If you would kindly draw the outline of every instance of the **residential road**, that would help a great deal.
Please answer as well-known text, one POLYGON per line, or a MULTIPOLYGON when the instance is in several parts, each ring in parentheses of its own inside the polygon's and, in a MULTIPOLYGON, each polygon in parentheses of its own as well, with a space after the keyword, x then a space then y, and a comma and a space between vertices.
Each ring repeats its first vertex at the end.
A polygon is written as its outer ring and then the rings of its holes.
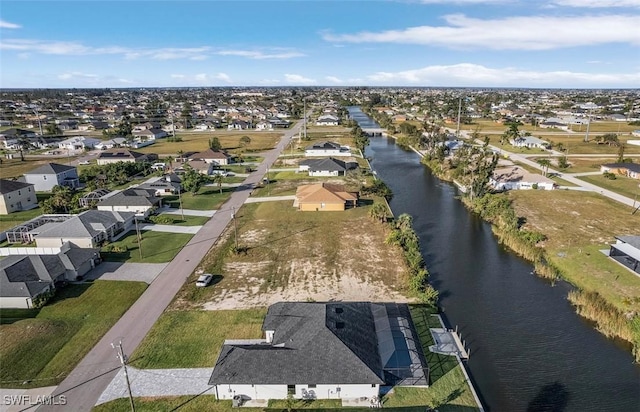
POLYGON ((137 347, 189 276, 216 241, 231 220, 233 211, 240 209, 248 197, 254 185, 260 181, 285 147, 302 126, 302 120, 286 132, 274 150, 265 153, 265 158, 255 171, 248 176, 243 185, 234 192, 229 199, 165 268, 141 296, 122 317, 105 335, 52 394, 58 399, 64 394, 66 405, 40 405, 37 411, 90 411, 116 374, 120 368, 120 363, 116 356, 116 350, 112 347, 112 343, 117 344, 121 339, 125 354, 131 354, 137 347))

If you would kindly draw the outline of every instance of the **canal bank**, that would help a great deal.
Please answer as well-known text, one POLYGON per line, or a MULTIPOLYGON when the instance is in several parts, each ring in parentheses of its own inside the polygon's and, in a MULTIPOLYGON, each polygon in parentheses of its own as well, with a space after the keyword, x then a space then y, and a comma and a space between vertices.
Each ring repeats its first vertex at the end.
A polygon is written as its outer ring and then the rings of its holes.
POLYGON ((390 203, 394 214, 410 213, 414 219, 414 228, 420 239, 424 258, 431 274, 431 282, 440 292, 440 303, 449 324, 458 325, 473 354, 467 364, 487 410, 502 411, 562 410, 567 411, 616 411, 637 410, 640 405, 640 369, 636 367, 630 354, 594 330, 592 325, 578 316, 565 298, 571 286, 560 281, 554 287, 532 274, 533 268, 529 263, 501 246, 493 235, 490 225, 468 211, 457 198, 459 193, 453 185, 438 180, 420 163, 418 154, 400 149, 392 139, 372 138, 366 153, 377 173, 393 191, 394 196, 390 203))

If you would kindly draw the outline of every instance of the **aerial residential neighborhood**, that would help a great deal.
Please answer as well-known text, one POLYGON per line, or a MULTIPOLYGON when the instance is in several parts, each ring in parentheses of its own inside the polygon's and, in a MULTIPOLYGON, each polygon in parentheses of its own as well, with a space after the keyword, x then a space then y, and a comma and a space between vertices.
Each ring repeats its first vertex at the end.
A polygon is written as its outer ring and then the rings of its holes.
POLYGON ((637 1, 376 1, 338 2, 298 1, 31 2, 6 0, 0 20, 0 411, 154 411, 341 412, 385 409, 394 412, 547 411, 579 412, 636 411, 640 402, 640 95, 637 1))

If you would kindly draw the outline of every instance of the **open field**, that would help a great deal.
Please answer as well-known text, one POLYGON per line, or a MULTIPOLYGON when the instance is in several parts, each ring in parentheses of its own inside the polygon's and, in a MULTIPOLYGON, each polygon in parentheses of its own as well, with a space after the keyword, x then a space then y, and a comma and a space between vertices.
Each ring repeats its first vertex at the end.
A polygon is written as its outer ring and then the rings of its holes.
POLYGON ((187 131, 177 132, 175 135, 183 140, 179 142, 170 142, 165 138, 157 140, 155 144, 136 150, 143 153, 172 154, 177 154, 181 149, 183 152, 196 151, 202 151, 209 148, 209 140, 213 137, 218 137, 223 149, 233 152, 254 152, 268 150, 274 147, 281 137, 284 132, 257 132, 253 130, 234 131, 216 130, 214 131, 187 131), (247 146, 242 147, 240 143, 240 138, 245 135, 250 137, 251 141, 247 146))
POLYGON ((24 388, 54 385, 60 382, 137 299, 148 286, 141 282, 97 281, 90 283, 69 285, 59 290, 54 300, 39 310, 0 310, 0 314, 2 318, 0 348, 0 363, 2 367, 0 371, 0 386, 5 387, 24 388))
POLYGON ((176 308, 225 309, 263 307, 279 301, 302 300, 381 300, 406 301, 405 293, 406 275, 400 250, 384 243, 387 229, 383 225, 373 223, 368 215, 370 204, 340 212, 300 212, 292 207, 292 201, 246 204, 237 214, 238 245, 247 252, 238 254, 231 252, 234 245, 234 227, 228 228, 222 238, 201 262, 201 269, 219 276, 218 282, 211 287, 195 289, 188 281, 181 289, 171 307, 176 308))
MULTIPOLYGON (((214 366, 223 343, 225 339, 256 339, 262 337, 261 327, 266 313, 266 309, 231 310, 212 311, 188 310, 169 310, 162 314, 149 333, 131 356, 132 365, 139 368, 191 368, 210 367, 214 366)), ((187 282, 188 286, 195 289, 193 282, 187 282)))
MULTIPOLYGON (((633 130, 637 130, 640 126, 634 126, 630 125, 626 122, 608 121, 600 121, 592 120, 590 127, 589 126, 590 133, 597 133, 601 134, 608 133, 621 133, 628 136, 633 130)), ((468 125, 461 125, 461 130, 475 131, 478 124, 482 132, 493 131, 501 133, 509 127, 489 119, 475 119, 473 123, 468 125)), ((542 128, 528 124, 519 125, 519 130, 537 135, 536 133, 553 132, 567 132, 560 129, 548 129, 542 128)), ((570 125, 570 130, 576 133, 581 133, 583 137, 586 132, 586 125, 570 125)))
POLYGON ((130 232, 118 240, 102 247, 101 252, 102 258, 106 261, 117 262, 140 263, 161 263, 170 262, 190 240, 194 236, 190 234, 157 232, 153 231, 141 231, 142 240, 141 244, 143 258, 140 257, 139 247, 135 230, 130 232), (113 248, 119 248, 123 252, 116 252, 113 248))
MULTIPOLYGON (((222 187, 222 194, 218 188, 219 187, 205 186, 200 189, 196 195, 189 192, 181 194, 182 204, 185 209, 204 210, 214 210, 219 208, 229 197, 236 188, 222 187)), ((180 208, 180 198, 176 195, 163 197, 163 204, 168 205, 173 208, 180 208)))
MULTIPOLYGON (((567 158, 568 163, 571 164, 569 168, 563 170, 564 173, 573 173, 596 172, 600 171, 600 165, 607 163, 616 163, 616 157, 576 157, 572 156, 567 158)), ((530 160, 536 161, 541 158, 530 157, 530 160)), ((555 163, 557 156, 550 158, 555 163)), ((552 166, 550 167, 557 169, 557 166, 552 166)))
POLYGON ((613 243, 615 235, 636 234, 633 230, 640 227, 640 214, 631 215, 631 209, 595 193, 558 190, 542 193, 535 191, 512 191, 509 195, 513 200, 517 215, 526 218, 526 225, 544 234, 549 238, 542 243, 552 262, 560 268, 567 280, 583 289, 596 291, 623 312, 640 310, 640 278, 600 253, 597 249, 608 249, 608 244, 613 243))
POLYGON ((594 175, 592 176, 582 176, 577 178, 585 181, 628 197, 632 199, 636 199, 640 200, 640 180, 617 175, 615 180, 606 179, 603 175, 594 175))

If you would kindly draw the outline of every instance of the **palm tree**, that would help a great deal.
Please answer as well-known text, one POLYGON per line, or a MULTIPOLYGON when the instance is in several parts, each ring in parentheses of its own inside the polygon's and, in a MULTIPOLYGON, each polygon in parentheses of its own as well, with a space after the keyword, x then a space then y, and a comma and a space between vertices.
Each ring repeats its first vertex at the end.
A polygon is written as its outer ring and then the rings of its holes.
POLYGON ((550 160, 545 158, 546 159, 539 159, 537 160, 538 164, 543 167, 543 171, 545 177, 546 176, 548 172, 548 169, 551 164, 550 160))
POLYGON ((172 169, 173 161, 176 159, 172 156, 168 156, 166 159, 166 160, 169 165, 169 169, 172 173, 173 171, 173 167, 172 169))
POLYGON ((218 187, 221 194, 222 192, 222 185, 224 178, 224 177, 222 174, 218 173, 213 176, 213 182, 218 184, 218 187))
POLYGON ((382 223, 386 222, 387 218, 387 208, 384 204, 379 202, 375 202, 372 206, 369 212, 369 215, 373 220, 378 221, 382 223))

